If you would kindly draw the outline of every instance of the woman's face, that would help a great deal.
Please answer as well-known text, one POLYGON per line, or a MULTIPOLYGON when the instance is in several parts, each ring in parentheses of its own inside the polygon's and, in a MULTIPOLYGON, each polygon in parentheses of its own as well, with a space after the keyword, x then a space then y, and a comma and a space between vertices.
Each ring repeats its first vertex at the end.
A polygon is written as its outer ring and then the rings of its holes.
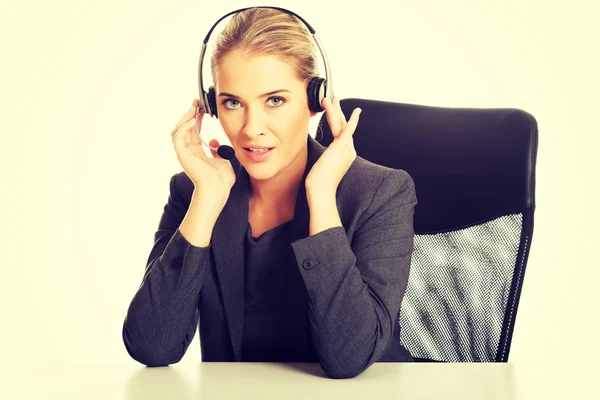
POLYGON ((261 180, 270 179, 287 171, 290 176, 295 173, 287 169, 304 168, 306 159, 303 152, 306 148, 309 118, 317 114, 308 109, 306 86, 304 82, 298 78, 291 66, 274 56, 266 55, 245 56, 241 51, 236 50, 223 57, 219 65, 215 84, 216 100, 219 120, 236 153, 236 157, 253 178, 261 180), (248 151, 244 149, 253 146, 273 147, 267 160, 257 162, 252 160, 248 151), (299 164, 304 156, 304 165, 299 164))

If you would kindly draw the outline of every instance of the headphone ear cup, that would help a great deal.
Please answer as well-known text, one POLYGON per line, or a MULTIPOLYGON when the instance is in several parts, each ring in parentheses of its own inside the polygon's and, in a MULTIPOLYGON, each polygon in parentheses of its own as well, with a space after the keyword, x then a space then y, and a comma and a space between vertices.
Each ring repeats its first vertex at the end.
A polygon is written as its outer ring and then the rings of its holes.
POLYGON ((215 91, 213 86, 211 86, 208 91, 207 98, 208 96, 208 102, 209 102, 208 106, 210 110, 211 115, 217 118, 218 118, 216 100, 216 96, 215 91))
POLYGON ((321 103, 326 94, 325 91, 325 79, 318 77, 313 77, 309 82, 307 89, 308 105, 310 110, 314 112, 320 112, 325 110, 321 107, 321 103))

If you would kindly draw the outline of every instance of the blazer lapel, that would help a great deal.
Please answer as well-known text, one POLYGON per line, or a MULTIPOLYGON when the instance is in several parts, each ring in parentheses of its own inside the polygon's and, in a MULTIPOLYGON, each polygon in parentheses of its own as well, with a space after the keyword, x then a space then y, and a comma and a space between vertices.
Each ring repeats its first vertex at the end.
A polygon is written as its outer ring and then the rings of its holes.
MULTIPOLYGON (((248 215, 250 184, 248 173, 235 157, 231 160, 236 176, 236 181, 231 189, 229 198, 214 226, 211 243, 215 260, 215 265, 220 289, 222 294, 226 317, 234 353, 235 361, 241 361, 244 317, 245 275, 245 240, 248 221, 248 215)), ((307 237, 309 232, 309 211, 304 182, 309 171, 320 156, 326 149, 308 134, 308 157, 307 164, 297 198, 291 227, 291 241, 307 237)))

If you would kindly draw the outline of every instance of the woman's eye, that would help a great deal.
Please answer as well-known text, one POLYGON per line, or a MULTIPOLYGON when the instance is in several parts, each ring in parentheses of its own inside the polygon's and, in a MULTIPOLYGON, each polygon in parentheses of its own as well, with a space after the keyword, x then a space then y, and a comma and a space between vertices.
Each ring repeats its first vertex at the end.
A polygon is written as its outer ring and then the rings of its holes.
POLYGON ((267 100, 269 100, 271 105, 277 107, 281 106, 285 101, 286 100, 281 97, 272 97, 267 100))
POLYGON ((228 99, 224 100, 222 104, 226 107, 226 108, 231 109, 237 108, 239 105, 239 101, 235 99, 228 99))

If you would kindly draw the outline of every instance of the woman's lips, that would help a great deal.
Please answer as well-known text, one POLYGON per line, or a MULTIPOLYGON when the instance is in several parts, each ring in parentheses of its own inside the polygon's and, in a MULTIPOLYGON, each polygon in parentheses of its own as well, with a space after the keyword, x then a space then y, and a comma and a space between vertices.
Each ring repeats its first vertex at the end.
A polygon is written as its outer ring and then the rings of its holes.
POLYGON ((269 158, 275 148, 271 148, 269 151, 265 152, 261 152, 259 153, 253 152, 244 148, 244 154, 245 152, 247 158, 254 162, 260 162, 264 161, 269 158))

